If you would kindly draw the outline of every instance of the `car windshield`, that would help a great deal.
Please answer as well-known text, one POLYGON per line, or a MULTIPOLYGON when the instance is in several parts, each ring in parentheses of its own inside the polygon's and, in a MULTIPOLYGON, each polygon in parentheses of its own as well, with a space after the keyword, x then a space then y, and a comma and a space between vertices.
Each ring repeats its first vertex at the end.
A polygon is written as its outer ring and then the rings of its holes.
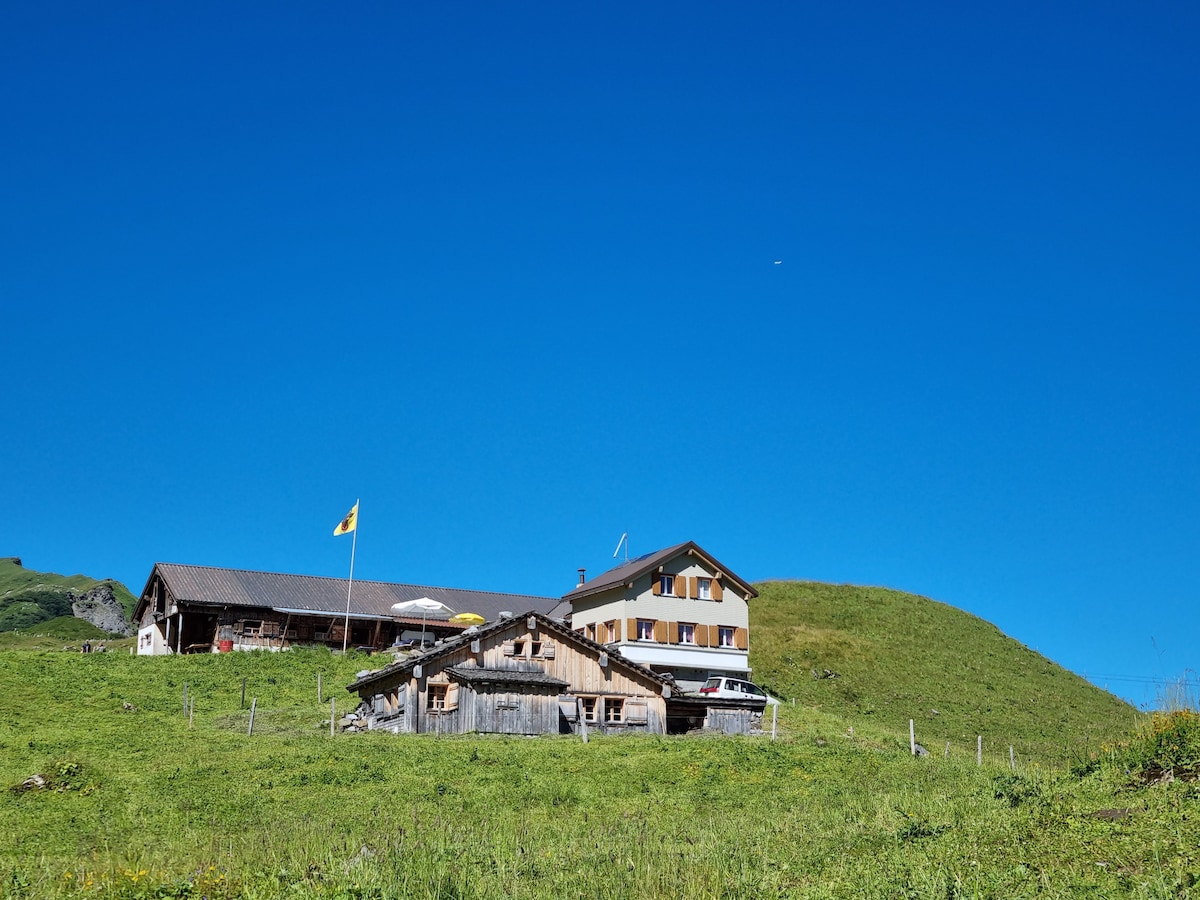
POLYGON ((705 683, 703 687, 708 689, 719 688, 721 685, 721 679, 716 677, 712 678, 709 678, 705 683))

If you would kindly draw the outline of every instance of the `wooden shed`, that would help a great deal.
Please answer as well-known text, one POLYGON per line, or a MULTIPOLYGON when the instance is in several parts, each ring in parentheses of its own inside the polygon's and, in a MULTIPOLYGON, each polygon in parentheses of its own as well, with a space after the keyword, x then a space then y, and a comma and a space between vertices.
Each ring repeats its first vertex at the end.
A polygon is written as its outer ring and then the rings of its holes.
POLYGON ((367 709, 368 727, 406 733, 495 733, 528 735, 570 733, 586 728, 606 733, 644 732, 661 734, 667 731, 666 701, 672 696, 671 680, 625 658, 618 653, 569 629, 565 624, 535 611, 470 629, 439 646, 360 677, 347 689, 358 694, 367 709))

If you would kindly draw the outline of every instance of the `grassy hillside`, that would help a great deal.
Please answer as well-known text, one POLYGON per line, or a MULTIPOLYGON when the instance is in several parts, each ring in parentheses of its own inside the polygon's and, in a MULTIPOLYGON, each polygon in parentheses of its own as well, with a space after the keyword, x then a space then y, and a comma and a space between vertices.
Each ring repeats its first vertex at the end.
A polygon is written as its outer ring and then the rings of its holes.
POLYGON ((778 696, 846 717, 851 722, 873 721, 884 727, 905 730, 913 718, 919 741, 933 752, 943 753, 948 740, 953 752, 975 754, 976 736, 983 736, 986 752, 1007 754, 1009 744, 1030 757, 1065 759, 1095 747, 1115 732, 1131 727, 1138 718, 1135 709, 1001 633, 995 626, 955 608, 922 597, 888 589, 807 582, 768 582, 757 586, 761 593, 751 604, 751 660, 756 681, 778 696))
POLYGON ((136 598, 122 583, 107 579, 101 581, 82 575, 65 576, 23 568, 16 557, 0 558, 0 632, 32 628, 53 619, 72 616, 72 595, 82 595, 103 582, 110 584, 128 619, 136 603, 136 598))
POLYGON ((344 684, 378 659, 311 651, 171 657, 0 651, 0 897, 218 898, 426 898, 603 897, 607 898, 1192 897, 1200 874, 1200 792, 1183 780, 1148 785, 1130 778, 1115 755, 1075 774, 1034 763, 976 765, 968 756, 912 758, 905 734, 861 720, 851 736, 847 719, 827 710, 788 705, 781 711, 780 738, 656 737, 522 738, 328 734, 329 696, 317 701, 317 674, 345 706, 344 684), (253 736, 240 697, 258 700, 253 736), (184 713, 185 683, 195 717, 184 713))

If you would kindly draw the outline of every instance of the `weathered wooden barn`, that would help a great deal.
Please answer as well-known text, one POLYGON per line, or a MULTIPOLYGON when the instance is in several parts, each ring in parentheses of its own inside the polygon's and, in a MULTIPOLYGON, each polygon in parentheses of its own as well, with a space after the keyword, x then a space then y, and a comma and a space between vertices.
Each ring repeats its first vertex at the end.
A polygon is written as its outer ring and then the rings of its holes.
POLYGON ((347 689, 357 693, 368 706, 370 727, 398 732, 541 734, 569 733, 585 726, 601 731, 640 731, 663 734, 666 730, 666 701, 672 693, 670 681, 571 631, 564 623, 532 611, 473 628, 438 647, 362 676, 347 689))
POLYGON ((358 695, 366 709, 368 727, 402 733, 494 733, 532 735, 574 733, 589 729, 603 733, 678 733, 701 728, 742 733, 760 723, 764 704, 741 700, 713 700, 677 694, 670 675, 661 675, 570 629, 560 620, 532 611, 473 628, 441 645, 360 677, 347 688, 358 695))
POLYGON ((340 649, 345 644, 377 651, 424 634, 432 640, 460 634, 466 625, 448 621, 453 614, 471 612, 491 620, 508 610, 533 609, 549 612, 559 601, 555 598, 356 580, 349 592, 349 611, 347 615, 348 581, 343 579, 188 565, 156 563, 138 600, 133 619, 138 629, 138 654, 147 655, 257 649, 278 650, 297 644, 316 644, 340 649), (436 600, 446 609, 423 615, 395 616, 392 605, 421 598, 436 600))

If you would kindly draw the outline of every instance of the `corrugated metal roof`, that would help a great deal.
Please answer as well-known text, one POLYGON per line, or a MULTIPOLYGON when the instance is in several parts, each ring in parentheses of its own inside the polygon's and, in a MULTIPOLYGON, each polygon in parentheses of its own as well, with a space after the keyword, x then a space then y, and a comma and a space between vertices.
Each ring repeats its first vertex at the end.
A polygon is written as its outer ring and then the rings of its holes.
MULTIPOLYGON (((348 580, 344 579, 166 563, 157 563, 155 569, 177 601, 204 605, 272 608, 319 614, 344 615, 346 611, 348 580)), ((427 597, 445 604, 453 613, 438 612, 429 616, 430 620, 444 619, 454 613, 475 612, 490 621, 497 619, 500 613, 528 610, 549 611, 560 601, 556 598, 360 580, 355 579, 350 592, 351 616, 376 616, 390 618, 392 604, 427 597)))
POLYGON ((446 672, 458 680, 470 683, 519 684, 533 684, 564 688, 568 686, 568 682, 540 671, 526 671, 465 666, 447 666, 446 672))

